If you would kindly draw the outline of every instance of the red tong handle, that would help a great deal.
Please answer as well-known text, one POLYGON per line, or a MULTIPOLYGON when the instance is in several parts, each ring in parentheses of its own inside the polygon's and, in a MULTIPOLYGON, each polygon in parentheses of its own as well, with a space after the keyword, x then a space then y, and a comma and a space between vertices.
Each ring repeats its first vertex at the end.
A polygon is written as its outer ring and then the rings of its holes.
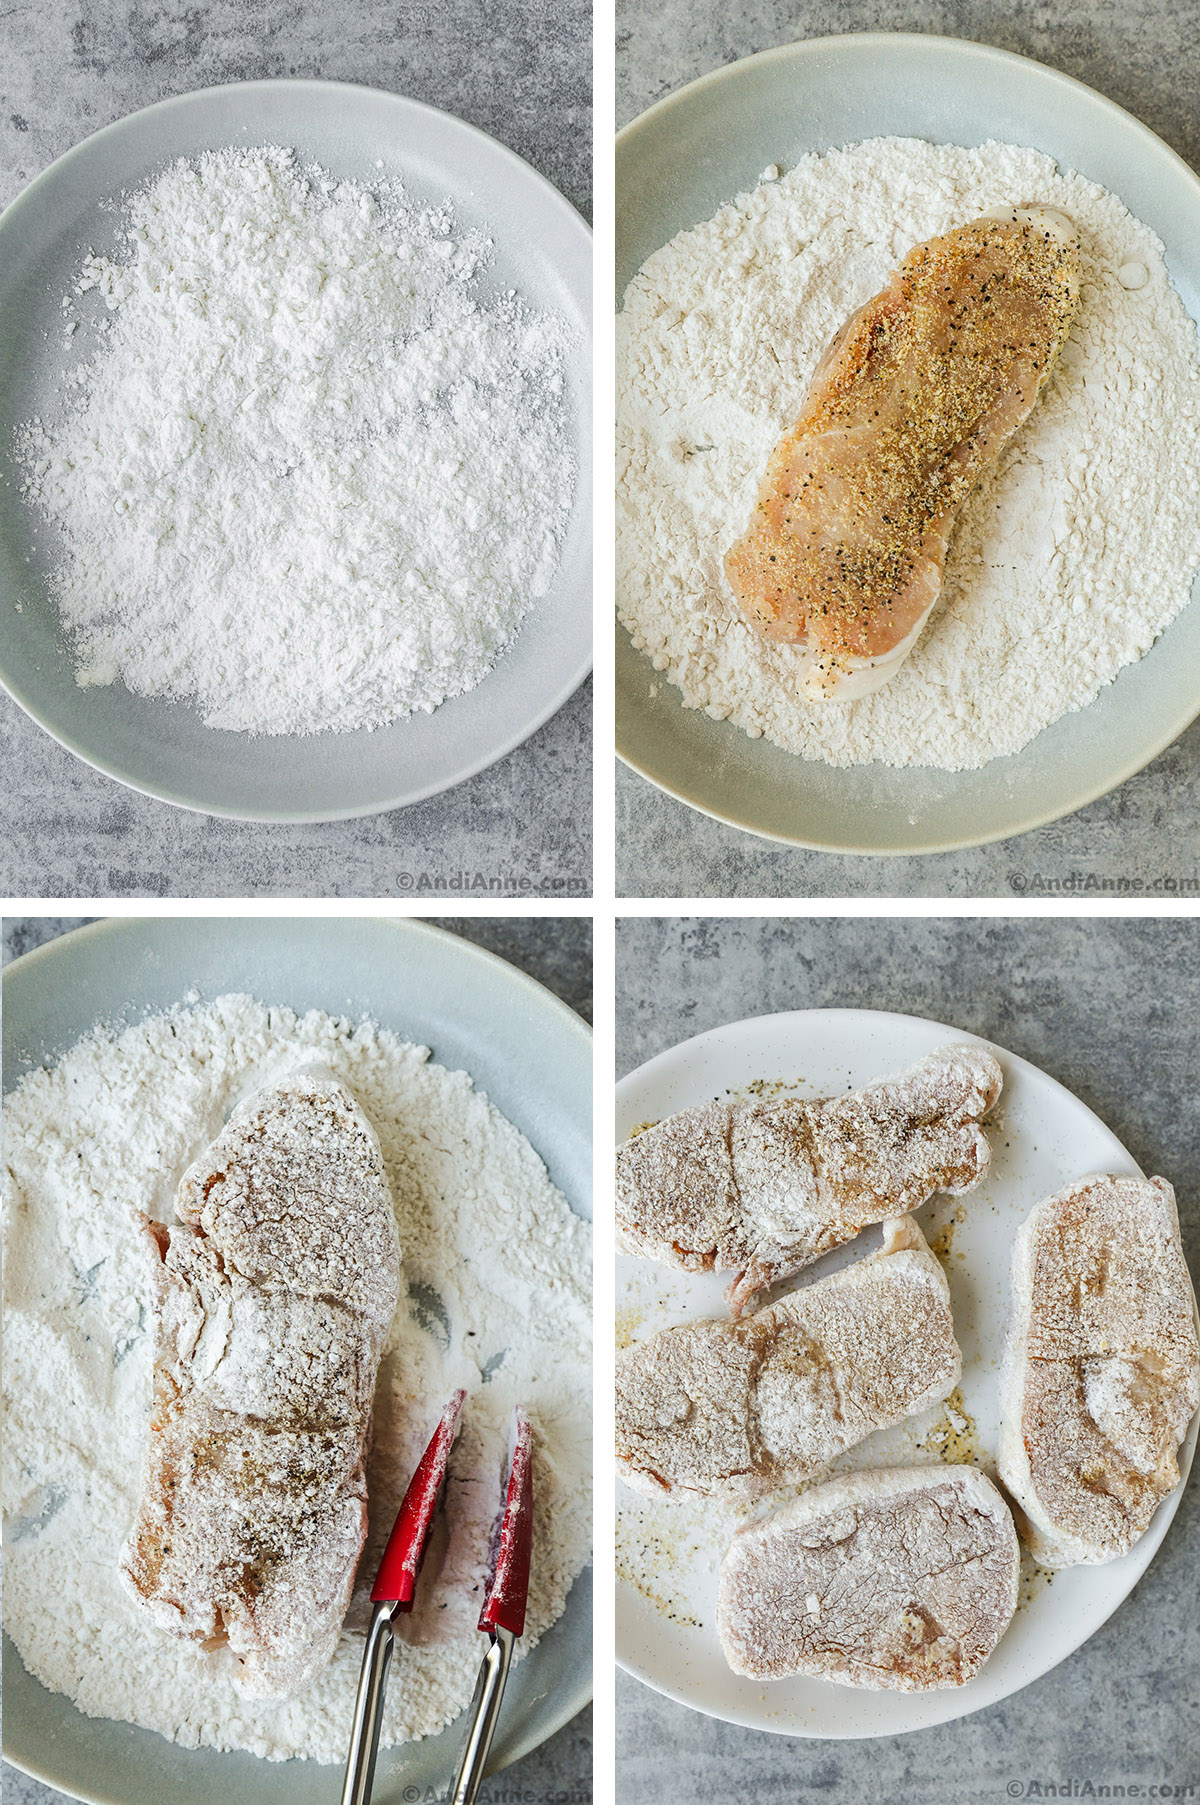
POLYGON ((504 1508, 495 1542, 491 1583, 478 1625, 481 1632, 502 1628, 519 1637, 523 1633, 528 1593, 533 1530, 532 1433, 529 1421, 519 1407, 515 1412, 513 1453, 504 1508))
POLYGON ((408 1487, 380 1563, 371 1596, 372 1602, 394 1602, 399 1610, 407 1612, 413 1609, 414 1594, 466 1391, 459 1388, 446 1405, 437 1426, 408 1487))

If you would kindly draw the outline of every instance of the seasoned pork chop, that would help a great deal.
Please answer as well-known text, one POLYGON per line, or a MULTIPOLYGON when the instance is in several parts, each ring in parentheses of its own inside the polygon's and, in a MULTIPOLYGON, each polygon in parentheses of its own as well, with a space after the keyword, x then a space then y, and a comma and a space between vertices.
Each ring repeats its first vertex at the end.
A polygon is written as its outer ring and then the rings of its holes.
POLYGON ((716 1102, 682 1112, 635 1136, 617 1152, 616 1223, 623 1250, 691 1269, 731 1270, 738 1275, 729 1293, 731 1314, 739 1316, 759 1291, 807 1266, 872 1223, 917 1209, 937 1191, 958 1194, 978 1184, 988 1165, 989 1147, 979 1122, 999 1095, 1003 1078, 997 1061, 985 1048, 967 1043, 942 1048, 903 1073, 845 1097, 812 1102, 791 1098, 736 1104, 716 1102))
POLYGON ((736 1533, 722 1563, 717 1622, 727 1661, 735 1672, 760 1681, 803 1675, 878 1690, 920 1691, 965 1684, 994 1652, 1016 1609, 1020 1553, 1010 1512, 993 1483, 971 1466, 864 1471, 820 1487, 736 1533))
POLYGON ((807 644, 814 656, 807 683, 812 693, 848 701, 890 678, 915 644, 940 591, 947 548, 958 513, 980 477, 1030 413, 1064 342, 1078 305, 1081 262, 1072 222, 1052 209, 1030 205, 983 217, 914 248, 886 288, 848 319, 818 366, 800 417, 772 452, 750 527, 726 555, 725 571, 748 621, 770 639, 807 644))
POLYGON ((1160 1501, 1179 1484, 1177 1452, 1200 1401, 1200 1360, 1189 1277, 1181 1246, 1174 1194, 1166 1180, 1096 1175, 1077 1183, 1038 1205, 1019 1233, 1014 1251, 1012 1308, 1001 1383, 1000 1475, 1027 1515, 1034 1556, 1046 1567, 1103 1563, 1126 1553, 1145 1531, 1160 1501))
POLYGON ((734 1504, 752 1500, 781 1486, 811 1480, 865 1436, 942 1400, 959 1380, 962 1360, 954 1336, 946 1277, 910 1216, 884 1223, 884 1250, 736 1322, 704 1321, 668 1329, 618 1354, 616 1373, 617 1459, 622 1478, 651 1497, 674 1491, 714 1494, 734 1504))
POLYGON ((144 1221, 157 1316, 153 1405, 138 1515, 123 1553, 122 1570, 158 1624, 211 1646, 227 1644, 240 1661, 234 1677, 251 1696, 284 1697, 302 1690, 326 1664, 336 1646, 366 1531, 365 1455, 377 1367, 397 1303, 400 1258, 391 1196, 376 1135, 351 1094, 332 1078, 302 1072, 242 1103, 212 1147, 185 1174, 178 1193, 178 1227, 144 1221))

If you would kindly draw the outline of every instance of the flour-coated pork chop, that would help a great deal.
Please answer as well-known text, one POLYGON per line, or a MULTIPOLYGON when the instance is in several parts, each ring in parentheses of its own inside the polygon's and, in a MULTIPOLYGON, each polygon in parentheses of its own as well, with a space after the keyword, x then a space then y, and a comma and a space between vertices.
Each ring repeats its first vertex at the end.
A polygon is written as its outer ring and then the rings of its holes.
POLYGON ((837 1456, 876 1430, 900 1421, 945 1398, 959 1380, 962 1359, 954 1335, 947 1278, 911 1216, 885 1221, 883 1249, 736 1322, 715 1320, 684 1324, 653 1335, 618 1354, 616 1369, 616 1434, 618 1469, 628 1485, 651 1496, 682 1492, 713 1495, 733 1505, 752 1500, 781 1486, 809 1481, 826 1471, 837 1456))
POLYGON ((376 1135, 352 1095, 333 1078, 301 1072, 241 1103, 216 1141, 182 1178, 176 1226, 144 1221, 156 1316, 154 1390, 140 1504, 121 1562, 135 1594, 159 1625, 213 1647, 226 1645, 238 1659, 233 1677, 249 1696, 282 1697, 300 1692, 327 1663, 338 1640, 367 1526, 365 1458, 377 1368, 397 1302, 400 1256, 391 1195, 376 1135))
POLYGON ((1178 1450, 1200 1401, 1200 1360, 1190 1279, 1183 1255, 1173 1188, 1162 1178, 1098 1175, 1081 1180, 1038 1205, 1018 1234, 1013 1253, 1011 1310, 1001 1380, 1000 1474, 1025 1513, 1033 1553, 1045 1567, 1103 1563, 1127 1553, 1145 1531, 1160 1502, 1179 1484, 1178 1450))
POLYGON ((717 1101, 681 1112, 632 1137, 617 1151, 616 1222, 621 1250, 691 1269, 729 1270, 737 1275, 729 1293, 731 1313, 738 1316, 761 1290, 801 1270, 872 1223, 917 1209, 937 1192, 962 1193, 979 1183, 987 1168, 990 1148, 979 1122, 1000 1095, 1003 1074, 989 1050, 970 1042, 946 1046, 901 1073, 843 1097, 806 1101, 791 1096, 737 1103, 717 1101))
POLYGON ((758 1681, 803 1675, 876 1690, 922 1691, 961 1685, 972 1679, 995 1649, 1013 1616, 1018 1596, 1019 1548, 1010 1511, 995 1486, 973 1466, 936 1466, 859 1472, 821 1486, 735 1534, 721 1566, 718 1613, 719 1636, 731 1669, 758 1681))

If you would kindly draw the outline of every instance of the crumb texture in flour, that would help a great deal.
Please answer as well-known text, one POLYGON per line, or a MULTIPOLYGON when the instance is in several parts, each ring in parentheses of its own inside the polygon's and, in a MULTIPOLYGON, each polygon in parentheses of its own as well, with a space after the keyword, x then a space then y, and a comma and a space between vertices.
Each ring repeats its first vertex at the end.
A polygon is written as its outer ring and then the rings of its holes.
POLYGON ((470 1082, 374 1024, 267 1008, 247 997, 228 997, 83 1039, 54 1068, 30 1073, 5 1100, 5 1623, 29 1671, 91 1715, 134 1721, 182 1744, 343 1761, 375 1569, 402 1494, 448 1394, 462 1384, 469 1396, 416 1612, 403 1623, 403 1684, 390 1686, 382 1733, 385 1746, 438 1731, 468 1703, 483 1645, 475 1630, 507 1459, 510 1410, 523 1403, 536 1426, 535 1540, 525 1650, 560 1616, 571 1584, 590 1556, 590 1229, 558 1194, 533 1148, 470 1082), (403 1261, 400 1305, 382 1357, 368 1470, 371 1525, 345 1630, 330 1664, 301 1696, 281 1702, 245 1699, 234 1686, 227 1650, 211 1654, 148 1623, 119 1581, 121 1545, 135 1517, 152 1382, 152 1321, 135 1211, 171 1221, 179 1175, 212 1141, 239 1097, 316 1061, 348 1086, 378 1133, 396 1206, 403 1261))
POLYGON ((54 522, 50 579, 83 687, 122 680, 135 694, 192 702, 210 727, 271 735, 374 728, 435 706, 479 684, 553 577, 575 487, 565 367, 573 345, 568 323, 486 280, 494 249, 482 231, 461 230, 447 204, 423 206, 392 181, 366 187, 302 167, 291 150, 227 149, 170 165, 145 188, 122 198, 116 248, 86 258, 62 313, 76 366, 18 437, 27 495, 54 522))
POLYGON ((802 756, 840 767, 879 761, 960 771, 1018 751, 1054 720, 1089 703, 1125 666, 1141 657, 1187 602, 1200 557, 1200 341, 1166 270, 1161 242, 1112 195, 1035 151, 993 143, 974 149, 882 138, 801 161, 654 253, 630 285, 618 323, 618 587, 621 617, 639 651, 682 692, 684 702, 802 756), (941 602, 905 667, 875 695, 842 704, 803 697, 804 651, 764 641, 743 621, 720 562, 749 519, 767 460, 780 435, 794 424, 818 359, 847 316, 878 291, 912 246, 994 208, 1031 203, 1057 207, 1072 217, 1083 240, 1082 304, 1076 324, 1036 409, 966 505, 952 541, 941 602))

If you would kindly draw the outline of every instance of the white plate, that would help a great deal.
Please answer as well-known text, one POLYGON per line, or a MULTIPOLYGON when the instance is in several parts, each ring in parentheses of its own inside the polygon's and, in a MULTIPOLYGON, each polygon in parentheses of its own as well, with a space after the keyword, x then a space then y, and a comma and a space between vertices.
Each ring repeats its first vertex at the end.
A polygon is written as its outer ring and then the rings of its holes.
MULTIPOLYGON (((1022 1603, 1005 1637, 981 1673, 964 1687, 918 1695, 865 1691, 802 1677, 767 1685, 734 1675, 725 1664, 715 1629, 717 1571, 733 1522, 710 1508, 646 1500, 618 1484, 616 1644, 619 1664, 668 1697, 717 1718, 763 1730, 824 1739, 888 1735, 951 1721, 1002 1699, 1044 1675, 1084 1643, 1125 1599, 1154 1557, 1176 1509, 1182 1486, 1163 1502, 1143 1538, 1129 1555, 1105 1566, 1076 1568, 1039 1579, 1026 1558, 1022 1603)), ((986 1181, 967 1197, 934 1199, 916 1218, 930 1238, 961 1209, 947 1264, 955 1326, 964 1361, 961 1391, 982 1465, 993 1474, 998 1425, 997 1382, 1013 1236, 1033 1206, 1068 1182, 1095 1170, 1138 1173, 1135 1162, 1100 1120, 1054 1078, 997 1047, 1006 1081, 990 1137, 994 1156, 986 1181)), ((817 1010, 767 1016, 719 1028, 669 1050, 626 1077, 617 1090, 617 1136, 623 1141, 632 1128, 760 1080, 785 1080, 807 1095, 838 1094, 911 1063, 947 1041, 979 1038, 920 1018, 862 1010, 817 1010)), ((617 1300, 623 1331, 639 1338, 673 1322, 724 1313, 722 1278, 681 1272, 623 1256, 617 1262, 617 1300)), ((943 1415, 941 1406, 901 1427, 872 1436, 839 1463, 839 1469, 928 1462, 936 1456, 917 1447, 943 1415)), ((879 1245, 876 1228, 812 1268, 803 1279, 822 1276, 879 1245)), ((1179 1460, 1185 1482, 1198 1435, 1195 1420, 1179 1460)))
POLYGON ((33 719, 87 763, 145 794, 211 814, 262 820, 316 821, 366 814, 419 800, 464 780, 517 746, 558 710, 583 680, 591 664, 590 363, 591 234, 579 214, 546 180, 504 146, 457 118, 414 100, 348 84, 314 81, 263 81, 212 88, 160 102, 96 132, 37 177, 0 218, 0 681, 33 719), (371 732, 259 737, 207 728, 190 705, 132 695, 123 684, 80 690, 46 586, 45 546, 52 537, 21 498, 12 454, 13 428, 50 405, 65 367, 59 305, 87 249, 112 250, 119 218, 106 203, 155 174, 170 160, 227 145, 283 144, 334 173, 364 182, 398 176, 421 201, 451 202, 461 227, 487 230, 497 249, 488 280, 568 319, 581 349, 568 363, 577 475, 574 505, 553 583, 482 684, 433 711, 371 732))
MULTIPOLYGON (((711 218, 720 206, 755 187, 765 166, 791 167, 804 154, 888 134, 974 147, 991 139, 1036 148, 1112 191, 1163 239, 1171 277, 1191 315, 1200 320, 1200 178, 1154 134, 1112 102, 1056 71, 986 45, 923 34, 878 33, 804 40, 725 66, 660 101, 620 134, 617 143, 617 302, 644 261, 681 230, 711 218)), ((1123 782, 1181 734, 1200 708, 1200 578, 1189 603, 1143 659, 1125 668, 1091 705, 1052 724, 1019 753, 959 773, 871 764, 842 770, 794 755, 685 706, 674 684, 650 684, 651 664, 618 626, 616 664, 617 749, 623 760, 668 793, 713 817, 767 838, 830 851, 885 854, 943 851, 1005 838, 1067 814, 1123 782)))

